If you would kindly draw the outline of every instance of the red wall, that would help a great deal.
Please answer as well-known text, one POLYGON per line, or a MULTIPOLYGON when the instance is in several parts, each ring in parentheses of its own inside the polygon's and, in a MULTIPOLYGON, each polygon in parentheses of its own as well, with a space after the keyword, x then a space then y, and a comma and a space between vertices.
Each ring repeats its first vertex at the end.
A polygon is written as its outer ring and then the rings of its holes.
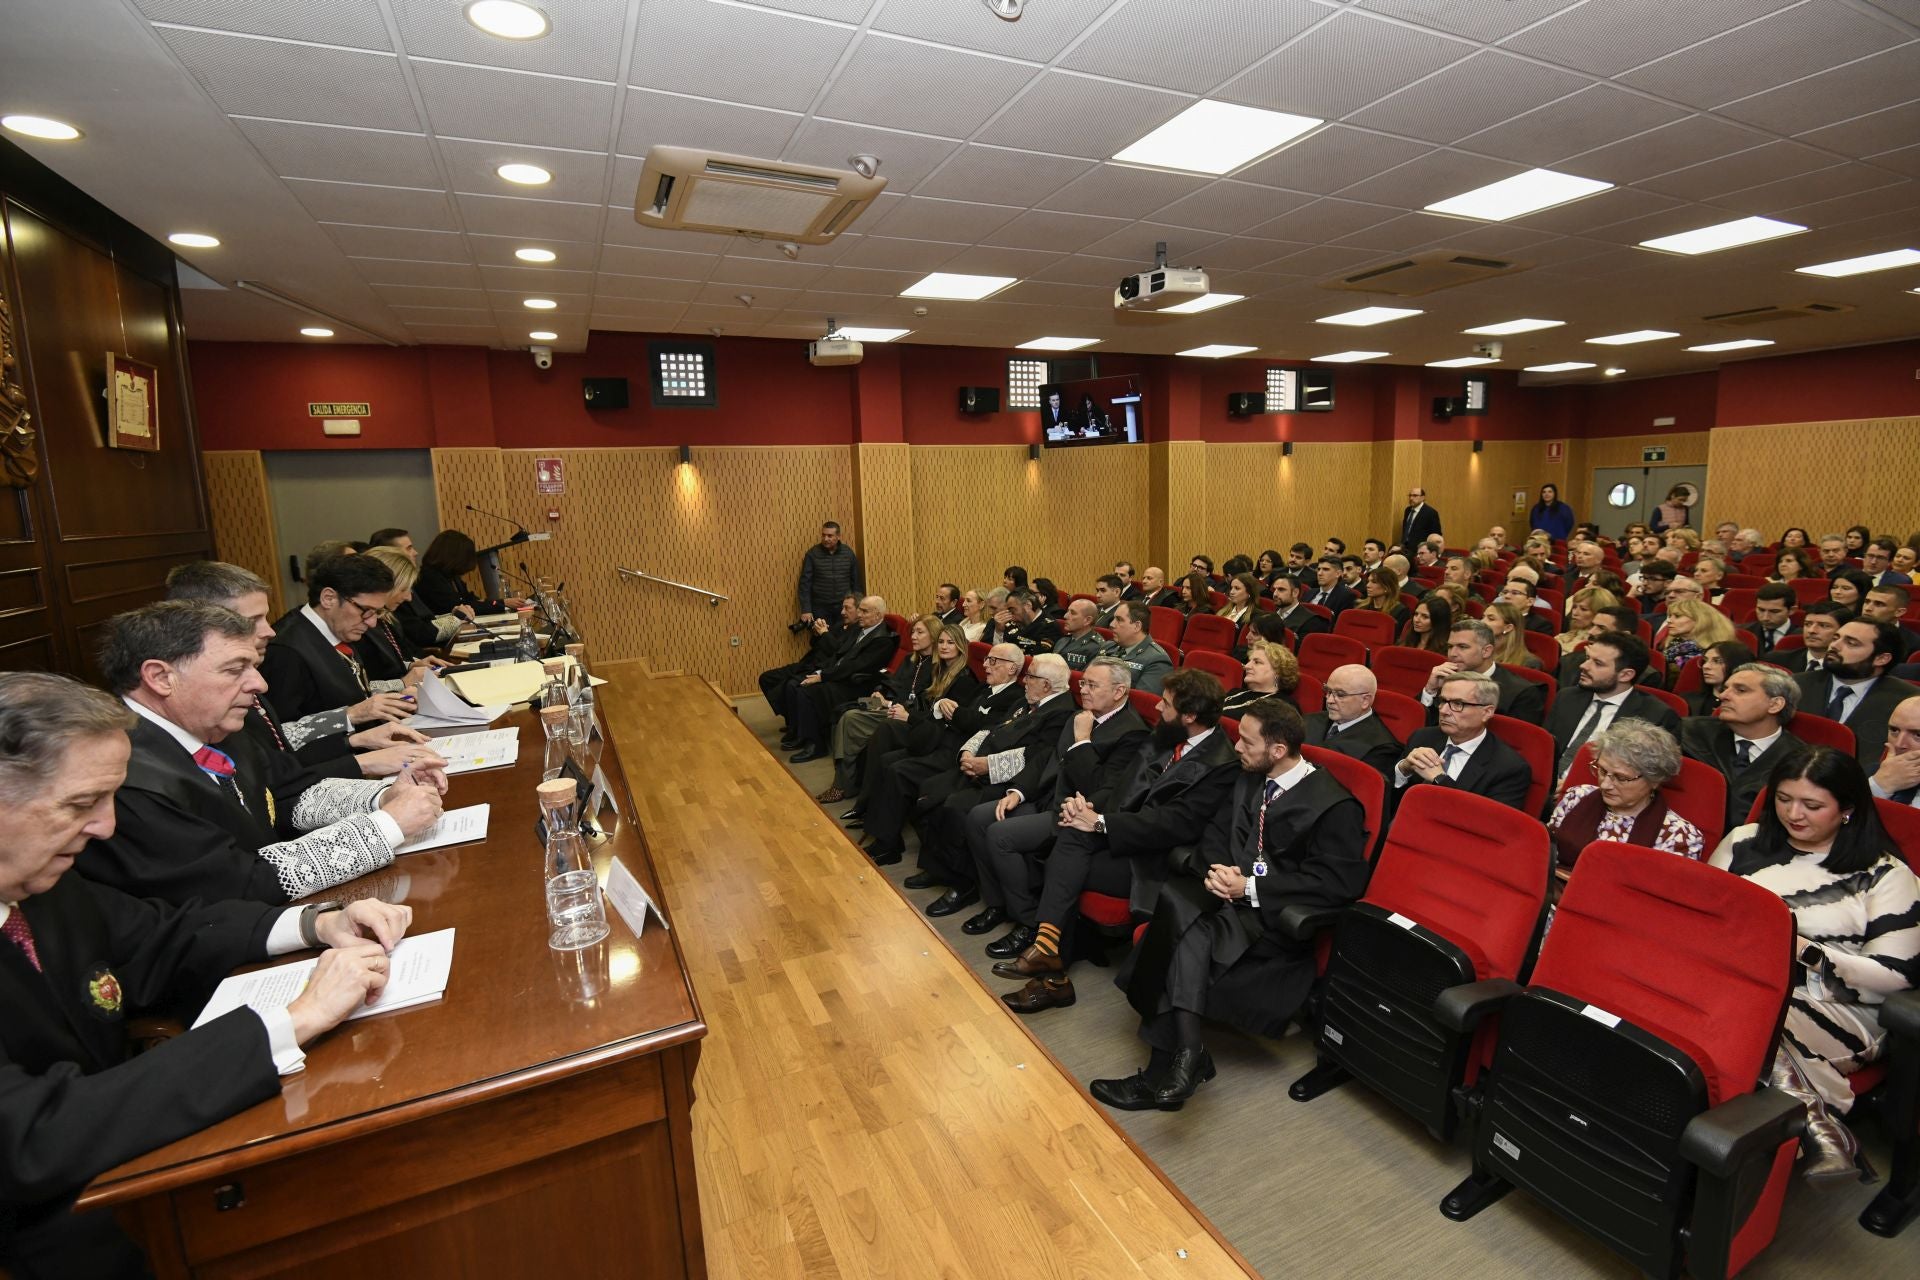
POLYGON ((1766 425, 1786 422, 1864 419, 1920 414, 1920 340, 1732 363, 1719 370, 1719 426, 1766 425))

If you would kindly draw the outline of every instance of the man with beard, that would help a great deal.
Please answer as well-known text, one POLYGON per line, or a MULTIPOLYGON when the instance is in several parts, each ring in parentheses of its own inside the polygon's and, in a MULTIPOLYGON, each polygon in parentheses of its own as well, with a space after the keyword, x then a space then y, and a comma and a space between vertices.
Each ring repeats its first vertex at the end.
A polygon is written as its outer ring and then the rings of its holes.
POLYGON ((1920 688, 1887 674, 1900 652, 1899 635, 1893 626, 1859 617, 1841 626, 1831 645, 1832 655, 1821 670, 1805 672, 1795 677, 1801 689, 1800 706, 1846 725, 1855 735, 1857 760, 1870 771, 1879 767, 1884 750, 1891 713, 1905 698, 1920 694, 1920 688))

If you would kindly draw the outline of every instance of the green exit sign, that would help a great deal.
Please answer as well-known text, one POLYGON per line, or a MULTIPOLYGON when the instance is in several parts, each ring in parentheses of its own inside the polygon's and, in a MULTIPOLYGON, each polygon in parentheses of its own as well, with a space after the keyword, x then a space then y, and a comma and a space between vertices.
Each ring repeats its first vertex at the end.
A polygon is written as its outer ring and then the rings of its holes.
POLYGON ((1643 447, 1642 454, 1642 463, 1661 463, 1667 460, 1668 452, 1666 446, 1643 447))

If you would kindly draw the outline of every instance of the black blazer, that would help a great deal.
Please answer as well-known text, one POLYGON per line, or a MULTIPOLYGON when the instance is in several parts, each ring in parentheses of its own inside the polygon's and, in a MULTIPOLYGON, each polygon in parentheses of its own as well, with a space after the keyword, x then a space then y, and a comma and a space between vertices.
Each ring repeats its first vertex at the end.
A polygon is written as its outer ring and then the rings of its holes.
POLYGON ((478 615, 506 612, 504 602, 499 600, 484 600, 475 595, 464 579, 451 576, 433 566, 422 563, 414 589, 415 598, 422 602, 436 615, 451 613, 456 606, 463 605, 470 606, 478 615))
POLYGON ((1069 693, 1063 692, 1045 700, 1043 705, 1029 709, 1026 715, 1011 716, 992 730, 981 754, 988 754, 1020 747, 1023 751, 1022 766, 1018 773, 1005 784, 1005 788, 1018 788, 1025 797, 1046 794, 1052 783, 1056 751, 1062 744, 1063 733, 1070 743, 1070 723, 1078 709, 1069 693))
POLYGON ((1016 679, 996 692, 982 686, 971 700, 959 701, 960 705, 946 725, 948 738, 946 746, 956 750, 979 731, 992 729, 1026 704, 1022 683, 1016 679))
POLYGON ((848 644, 822 668, 820 674, 823 683, 839 683, 854 687, 857 692, 865 692, 876 686, 898 646, 894 633, 883 622, 863 637, 855 630, 848 644))
POLYGON ((403 680, 413 661, 421 656, 398 626, 383 620, 371 624, 360 640, 352 645, 369 680, 403 680))
POLYGON ((1307 603, 1318 603, 1329 609, 1336 617, 1343 611, 1356 603, 1356 598, 1351 589, 1343 583, 1336 583, 1329 591, 1329 598, 1323 602, 1316 598, 1319 592, 1318 585, 1303 589, 1302 600, 1307 603))
MULTIPOLYGON (((1742 631, 1750 637, 1752 650, 1757 656, 1764 657, 1771 652, 1771 646, 1768 642, 1766 632, 1757 621, 1743 626, 1742 631)), ((1802 628, 1798 625, 1790 622, 1785 633, 1790 636, 1802 634, 1802 628)), ((1804 667, 1804 656, 1801 663, 1804 667)))
POLYGON ((1402 744, 1394 736, 1377 714, 1371 714, 1359 723, 1334 734, 1329 716, 1323 711, 1306 716, 1306 741, 1361 761, 1382 774, 1391 790, 1393 768, 1403 753, 1402 744))
POLYGON ((1295 609, 1277 614, 1284 625, 1298 638, 1303 638, 1308 634, 1330 631, 1332 626, 1329 622, 1301 606, 1296 605, 1295 609))
POLYGON ((267 695, 278 715, 295 720, 316 712, 337 709, 355 704, 369 695, 353 663, 335 649, 298 608, 275 622, 276 636, 269 643, 260 669, 269 686, 267 695))
MULTIPOLYGON (((0 1217, 0 1258, 32 1251, 37 1232, 60 1230, 73 1198, 92 1178, 130 1159, 207 1127, 280 1092, 264 1024, 244 1008, 171 1040, 160 1050, 134 1057, 126 1030, 127 1018, 146 1012, 194 1015, 220 979, 238 965, 264 958, 266 939, 280 912, 258 904, 226 902, 177 909, 104 888, 70 872, 46 892, 20 903, 43 968, 36 973, 19 947, 0 944, 0 1132, 6 1134, 7 1205, 0 1217)), ((76 1266, 49 1265, 49 1274, 89 1274, 76 1266)))
MULTIPOLYGON (((1565 751, 1592 705, 1595 696, 1590 691, 1576 685, 1562 689, 1544 726, 1554 739, 1556 761, 1565 751)), ((1638 718, 1655 724, 1679 738, 1681 731, 1680 717, 1662 700, 1636 688, 1629 692, 1611 724, 1623 718, 1638 718)))
MULTIPOLYGON (((1442 773, 1434 783, 1425 783, 1417 776, 1409 775, 1406 790, 1418 785, 1433 785, 1453 788, 1484 796, 1524 812, 1532 778, 1531 771, 1523 757, 1489 731, 1485 738, 1473 752, 1457 781, 1442 773)), ((1414 732, 1406 742, 1407 754, 1423 745, 1442 753, 1449 741, 1438 727, 1427 727, 1414 732)))
MULTIPOLYGON (((1891 712, 1905 699, 1920 694, 1920 688, 1899 679, 1884 675, 1872 683, 1863 700, 1853 707, 1845 724, 1856 736, 1856 759, 1871 773, 1877 769, 1883 755, 1891 712)), ((1824 716, 1834 685, 1831 672, 1824 670, 1800 673, 1795 678, 1801 689, 1800 709, 1824 716)))
POLYGON ((1410 556, 1412 548, 1434 534, 1442 533, 1441 520, 1436 510, 1429 504, 1423 504, 1417 511, 1410 506, 1403 509, 1401 537, 1401 544, 1410 556))
POLYGON ((434 622, 435 611, 415 595, 396 608, 394 612, 403 636, 418 652, 439 646, 441 642, 439 631, 434 622))
POLYGON ((1689 717, 1683 722, 1681 740, 1683 755, 1717 768, 1727 779, 1728 795, 1725 819, 1727 831, 1744 823, 1755 799, 1763 790, 1773 767, 1789 752, 1805 744, 1789 731, 1783 732, 1770 749, 1750 762, 1744 769, 1739 767, 1734 747, 1734 735, 1730 726, 1714 717, 1689 717))
MULTIPOLYGON (((292 749, 282 723, 266 699, 261 697, 245 719, 244 732, 266 755, 285 754, 306 768, 314 778, 325 777, 361 779, 356 755, 346 734, 331 734, 315 738, 297 751, 292 749)), ((296 784, 303 791, 310 780, 302 780, 296 784)))
MULTIPOLYGON (((1075 747, 1072 718, 1064 726, 1053 757, 1051 805, 1055 812, 1072 796, 1079 793, 1098 811, 1104 812, 1113 793, 1131 779, 1137 766, 1138 756, 1151 737, 1151 729, 1129 701, 1105 721, 1096 723, 1086 745, 1075 747)), ((1023 797, 1034 798, 1023 789, 1023 797)))
POLYGON ((1224 728, 1217 727, 1198 747, 1170 764, 1173 749, 1158 747, 1140 753, 1131 778, 1113 793, 1117 798, 1113 810, 1105 813, 1109 846, 1114 853, 1126 856, 1163 854, 1178 845, 1191 843, 1219 807, 1226 803, 1240 766, 1236 751, 1224 728))
MULTIPOLYGON (((1523 678, 1496 662, 1491 677, 1499 688, 1500 699, 1496 709, 1498 714, 1509 716, 1540 727, 1545 721, 1545 687, 1523 678)), ((1429 726, 1438 726, 1438 696, 1435 701, 1427 707, 1427 722, 1429 726)))

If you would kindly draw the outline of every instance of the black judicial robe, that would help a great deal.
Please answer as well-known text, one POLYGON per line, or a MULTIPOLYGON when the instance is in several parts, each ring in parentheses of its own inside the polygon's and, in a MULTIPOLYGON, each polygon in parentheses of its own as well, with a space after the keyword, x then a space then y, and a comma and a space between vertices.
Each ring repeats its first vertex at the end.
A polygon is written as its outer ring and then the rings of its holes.
POLYGON ((1393 782, 1392 773, 1403 751, 1403 746, 1376 713, 1358 723, 1336 733, 1326 712, 1317 712, 1306 717, 1306 741, 1361 761, 1380 772, 1391 793, 1393 782))
POLYGON ((441 646, 440 632, 434 621, 436 615, 433 609, 418 597, 412 597, 395 608, 393 612, 402 636, 417 651, 423 651, 441 646))
POLYGON ((1217 810, 1201 843, 1198 864, 1163 884, 1147 932, 1116 979, 1141 1017, 1150 1020, 1166 1010, 1168 970, 1175 946, 1186 931, 1219 914, 1222 923, 1212 928, 1212 978, 1204 993, 1204 1015, 1254 1035, 1281 1036, 1307 997, 1316 970, 1314 943, 1293 941, 1276 927, 1282 909, 1294 904, 1315 908, 1346 906, 1364 892, 1370 869, 1366 855, 1363 806, 1327 770, 1318 769, 1291 789, 1280 793, 1267 809, 1264 843, 1257 847, 1259 801, 1266 775, 1242 772, 1230 804, 1217 810), (1229 905, 1205 889, 1203 880, 1210 863, 1231 861, 1249 876, 1263 851, 1268 874, 1256 878, 1257 909, 1244 897, 1229 905))
POLYGON ((257 856, 259 848, 299 834, 290 823, 304 770, 290 756, 266 754, 243 732, 214 745, 236 760, 235 780, 245 798, 245 809, 234 803, 193 760, 190 754, 160 727, 143 718, 129 733, 133 745, 126 780, 115 795, 116 831, 107 841, 92 841, 78 863, 87 878, 133 893, 173 902, 234 899, 277 904, 289 901, 273 865, 257 856))
POLYGON ((0 1265, 44 1275, 104 1275, 132 1249, 102 1215, 70 1216, 71 1201, 92 1177, 159 1146, 180 1139, 279 1093, 279 1084, 263 1022, 248 1010, 237 1010, 133 1058, 124 1028, 127 1017, 150 1011, 195 1013, 218 980, 239 965, 261 959, 277 910, 256 903, 195 903, 177 907, 132 897, 69 873, 47 892, 22 903, 44 971, 36 972, 18 947, 0 941, 0 946, 0 1157, 0 1265))
POLYGON ((267 697, 262 696, 248 714, 244 728, 247 735, 266 753, 287 755, 311 771, 313 776, 358 779, 361 775, 355 754, 346 734, 331 734, 312 739, 297 751, 292 749, 283 725, 267 697))
POLYGON ((348 658, 336 650, 298 608, 274 622, 275 636, 269 643, 260 669, 268 685, 275 709, 281 715, 296 719, 318 712, 348 707, 368 697, 368 691, 348 658))
POLYGON ((382 619, 371 624, 360 640, 352 646, 369 680, 404 680, 412 663, 421 656, 396 624, 382 619))

